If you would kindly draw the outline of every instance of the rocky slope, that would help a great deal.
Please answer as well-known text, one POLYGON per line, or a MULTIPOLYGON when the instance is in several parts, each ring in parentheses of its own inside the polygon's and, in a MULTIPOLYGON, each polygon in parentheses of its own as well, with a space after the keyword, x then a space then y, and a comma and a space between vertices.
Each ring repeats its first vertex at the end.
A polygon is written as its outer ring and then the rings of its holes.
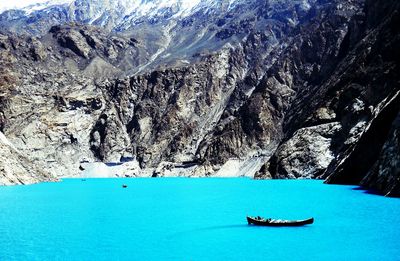
POLYGON ((71 5, 53 6, 31 12, 9 11, 0 15, 4 33, 0 36, 1 70, 0 129, 18 152, 56 176, 80 176, 79 170, 95 168, 88 163, 98 161, 113 165, 116 176, 252 176, 256 173, 258 178, 326 178, 329 183, 360 184, 388 195, 399 195, 398 129, 399 123, 399 54, 397 49, 399 36, 399 4, 395 1, 346 0, 274 1, 248 1, 194 2, 190 7, 172 1, 170 6, 146 8, 147 16, 140 16, 140 9, 130 12, 126 5, 104 17, 105 10, 112 4, 99 5, 102 1, 81 1, 71 5), (16 29, 31 35, 15 35, 16 29), (82 25, 76 22, 103 26, 82 25))
POLYGON ((128 53, 133 62, 137 61, 135 55, 138 49, 131 39, 105 35, 99 29, 90 27, 57 26, 52 28, 49 34, 40 39, 33 37, 23 37, 10 34, 4 34, 0 36, 1 63, 2 67, 0 75, 2 89, 0 105, 0 126, 6 137, 21 154, 26 156, 40 168, 56 176, 65 176, 76 175, 81 161, 96 160, 89 147, 91 130, 103 111, 107 109, 112 111, 114 107, 106 107, 106 101, 101 91, 95 84, 93 79, 100 81, 107 76, 115 76, 121 74, 123 66, 118 67, 118 62, 124 60, 128 53))
POLYGON ((260 177, 270 176, 278 178, 296 178, 300 177, 317 178, 327 178, 327 183, 358 184, 375 189, 380 193, 393 196, 399 195, 398 146, 396 135, 398 130, 397 117, 399 110, 399 54, 397 48, 399 44, 399 3, 395 1, 383 1, 379 4, 374 1, 367 1, 363 13, 358 14, 351 20, 349 30, 341 43, 337 61, 330 73, 317 76, 326 78, 319 84, 306 87, 301 94, 296 96, 285 116, 284 123, 285 138, 271 159, 260 172, 260 177))
POLYGON ((302 22, 308 19, 308 14, 312 15, 314 9, 325 2, 318 0, 274 1, 259 1, 255 0, 247 1, 240 0, 218 1, 178 0, 174 1, 158 0, 140 0, 132 1, 120 0, 116 1, 102 0, 72 0, 67 3, 59 5, 45 5, 41 7, 33 7, 20 10, 8 10, 0 15, 0 31, 12 32, 38 36, 45 35, 52 26, 73 23, 86 24, 99 26, 107 31, 117 32, 129 38, 141 39, 143 52, 149 53, 149 61, 141 62, 140 66, 131 66, 126 75, 154 70, 161 64, 174 67, 187 65, 199 60, 197 55, 202 53, 209 54, 219 50, 226 44, 237 46, 251 31, 269 31, 271 39, 286 36, 288 32, 302 22), (274 28, 280 28, 276 32, 274 28))
POLYGON ((29 184, 44 181, 54 181, 56 180, 52 175, 41 168, 42 166, 36 164, 32 162, 15 148, 6 138, 0 131, 0 185, 8 185, 25 184, 29 184))
MULTIPOLYGON (((291 38, 296 27, 293 21, 306 21, 306 16, 314 16, 310 7, 300 6, 296 3, 286 5, 276 2, 269 8, 267 4, 238 6, 243 12, 239 18, 229 9, 219 14, 213 6, 211 14, 199 11, 194 14, 181 17, 179 30, 191 20, 188 32, 192 32, 200 26, 206 28, 212 38, 201 51, 190 56, 190 51, 185 52, 190 58, 190 64, 174 62, 175 67, 165 68, 169 58, 164 60, 164 66, 160 63, 156 71, 117 80, 112 79, 155 60, 144 40, 108 32, 96 27, 71 24, 54 26, 44 35, 39 38, 28 36, 18 36, 9 31, 2 35, 1 52, 3 56, 4 79, 11 81, 1 103, 2 123, 5 134, 17 148, 56 176, 68 176, 79 175, 79 165, 88 161, 118 162, 122 159, 136 157, 142 168, 140 175, 213 175, 228 158, 234 157, 233 165, 239 164, 242 175, 252 175, 267 155, 256 156, 264 153, 269 144, 251 144, 251 140, 245 142, 246 146, 240 153, 221 149, 221 158, 214 159, 209 148, 214 136, 213 132, 230 123, 233 115, 243 104, 263 75, 285 44, 279 44, 279 40, 291 38), (209 29, 214 23, 206 24, 207 19, 212 19, 220 29, 209 29), (258 22, 245 16, 247 12, 257 17, 258 22), (209 46, 214 46, 215 52, 209 53, 209 46), (228 21, 218 21, 225 16, 228 21)), ((179 42, 182 38, 175 32, 170 42, 179 42)), ((231 143, 242 144, 239 137, 231 143)), ((30 24, 41 29, 41 23, 30 24)))
MULTIPOLYGON (((275 68, 274 62, 286 54, 286 43, 276 44, 278 38, 268 35, 275 32, 285 35, 285 42, 303 44, 305 37, 314 37, 308 33, 316 28, 333 39, 321 49, 321 62, 330 59, 339 52, 339 46, 347 31, 347 25, 355 11, 361 9, 358 2, 350 2, 345 5, 338 3, 320 6, 316 9, 302 15, 311 19, 296 27, 291 27, 286 23, 279 23, 275 20, 266 22, 270 29, 266 33, 251 32, 240 45, 225 49, 213 55, 203 56, 201 60, 189 66, 159 70, 117 81, 101 88, 109 90, 109 94, 119 111, 119 118, 127 127, 127 131, 133 146, 133 152, 143 167, 157 168, 154 175, 169 175, 174 165, 187 165, 189 169, 184 175, 221 175, 228 168, 232 176, 239 175, 242 169, 256 169, 261 167, 282 136, 281 124, 284 113, 295 93, 291 87, 278 83, 282 78, 263 77, 275 68), (230 169, 232 165, 239 166, 235 172, 230 169), (323 21, 327 23, 320 26, 323 21)), ((106 158, 110 146, 106 142, 94 149, 101 158, 106 158)), ((301 72, 306 74, 309 69, 305 68, 301 72)), ((104 135, 102 139, 106 141, 108 135, 104 135)), ((261 13, 265 11, 263 6, 261 13)), ((254 173, 250 171, 247 175, 254 173)))

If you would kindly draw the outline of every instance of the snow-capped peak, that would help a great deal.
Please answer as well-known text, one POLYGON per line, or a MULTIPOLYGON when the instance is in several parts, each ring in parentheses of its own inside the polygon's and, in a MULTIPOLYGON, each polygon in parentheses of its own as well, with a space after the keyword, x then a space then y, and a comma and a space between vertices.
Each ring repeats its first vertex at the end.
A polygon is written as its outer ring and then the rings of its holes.
POLYGON ((35 11, 39 11, 55 5, 69 4, 77 6, 91 6, 90 9, 95 10, 92 19, 96 16, 100 15, 99 13, 103 11, 116 11, 124 15, 145 16, 149 16, 156 15, 161 10, 169 8, 173 9, 176 16, 188 15, 199 6, 206 7, 211 7, 219 3, 225 3, 230 6, 239 0, 221 0, 217 1, 213 0, 15 0, 11 3, 7 2, 0 2, 0 13, 6 10, 13 9, 18 9, 23 10, 28 14, 29 14, 35 11))
POLYGON ((175 7, 179 8, 179 12, 180 14, 186 11, 190 11, 199 4, 202 0, 152 0, 154 1, 142 0, 132 1, 120 0, 121 4, 126 5, 127 3, 129 7, 127 10, 127 14, 135 13, 143 15, 147 15, 152 13, 156 13, 159 10, 166 8, 170 8, 175 7))
POLYGON ((1 1, 0 4, 0 13, 11 9, 19 9, 23 10, 28 13, 31 13, 38 10, 42 10, 50 6, 56 5, 67 4, 74 2, 74 0, 16 0, 12 1, 1 1))
MULTIPOLYGON (((225 12, 245 0, 24 0, 13 0, 17 2, 24 1, 24 5, 20 4, 18 9, 24 11, 26 17, 35 17, 35 19, 40 19, 47 16, 51 12, 50 8, 56 5, 61 7, 61 9, 57 8, 55 12, 59 12, 63 18, 66 13, 67 14, 65 19, 61 22, 76 22, 104 27, 113 30, 121 31, 130 29, 137 25, 147 21, 151 23, 167 23, 182 19, 199 11, 206 13, 220 9, 225 12)), ((8 4, 7 9, 14 8, 8 4)))

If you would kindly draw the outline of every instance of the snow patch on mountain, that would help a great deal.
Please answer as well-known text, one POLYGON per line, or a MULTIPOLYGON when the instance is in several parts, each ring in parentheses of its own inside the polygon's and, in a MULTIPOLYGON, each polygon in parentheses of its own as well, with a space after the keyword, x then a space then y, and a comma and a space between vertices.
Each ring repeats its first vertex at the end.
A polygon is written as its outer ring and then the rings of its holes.
POLYGON ((206 9, 213 8, 218 5, 223 5, 230 9, 241 0, 225 0, 221 1, 209 0, 32 0, 28 1, 17 1, 14 3, 0 3, 0 13, 10 9, 16 9, 23 10, 28 15, 38 11, 40 12, 57 5, 69 5, 72 9, 76 9, 78 7, 87 7, 86 14, 89 18, 90 23, 94 23, 100 19, 104 20, 108 20, 111 11, 118 13, 119 17, 114 17, 115 20, 128 20, 133 23, 143 18, 147 19, 158 16, 166 18, 178 18, 188 16, 201 9, 206 9))
POLYGON ((22 10, 29 14, 35 11, 40 11, 52 6, 59 5, 68 4, 70 4, 75 1, 73 0, 24 0, 21 0, 17 1, 5 1, 0 3, 0 13, 12 9, 17 9, 22 10))

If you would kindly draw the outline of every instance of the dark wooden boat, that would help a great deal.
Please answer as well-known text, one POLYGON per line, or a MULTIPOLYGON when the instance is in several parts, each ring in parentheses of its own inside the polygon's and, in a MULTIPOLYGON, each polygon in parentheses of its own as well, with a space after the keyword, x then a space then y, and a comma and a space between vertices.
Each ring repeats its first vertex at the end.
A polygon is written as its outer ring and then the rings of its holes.
POLYGON ((128 187, 125 183, 124 185, 123 183, 122 188, 127 188, 128 187))
POLYGON ((271 219, 267 219, 260 217, 255 217, 247 216, 247 221, 249 225, 266 226, 272 226, 276 227, 285 226, 301 226, 309 224, 311 224, 314 222, 314 218, 312 218, 301 220, 291 220, 271 219))

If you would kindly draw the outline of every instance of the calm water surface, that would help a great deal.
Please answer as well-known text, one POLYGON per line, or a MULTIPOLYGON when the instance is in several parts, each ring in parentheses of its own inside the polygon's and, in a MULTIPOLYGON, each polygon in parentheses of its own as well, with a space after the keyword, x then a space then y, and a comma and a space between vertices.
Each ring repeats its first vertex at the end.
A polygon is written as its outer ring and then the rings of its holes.
POLYGON ((400 200, 368 194, 351 186, 324 185, 319 181, 256 181, 248 179, 95 179, 84 181, 68 179, 63 182, 14 187, 0 187, 0 260, 400 260, 400 200), (296 228, 273 228, 248 226, 245 218, 247 214, 291 219, 315 217, 314 225, 296 228), (120 187, 124 183, 128 185, 127 190, 120 187))

